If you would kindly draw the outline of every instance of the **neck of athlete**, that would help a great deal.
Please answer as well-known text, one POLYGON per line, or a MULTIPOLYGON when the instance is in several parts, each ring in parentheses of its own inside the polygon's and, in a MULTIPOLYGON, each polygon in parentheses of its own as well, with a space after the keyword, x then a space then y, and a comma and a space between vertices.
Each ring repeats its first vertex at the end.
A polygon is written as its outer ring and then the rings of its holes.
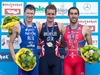
POLYGON ((70 23, 71 28, 74 29, 78 26, 78 22, 74 23, 70 23))
POLYGON ((48 27, 52 27, 54 24, 54 22, 51 22, 47 21, 47 23, 48 27))
POLYGON ((26 25, 30 27, 31 25, 32 27, 32 21, 29 21, 25 20, 26 25))

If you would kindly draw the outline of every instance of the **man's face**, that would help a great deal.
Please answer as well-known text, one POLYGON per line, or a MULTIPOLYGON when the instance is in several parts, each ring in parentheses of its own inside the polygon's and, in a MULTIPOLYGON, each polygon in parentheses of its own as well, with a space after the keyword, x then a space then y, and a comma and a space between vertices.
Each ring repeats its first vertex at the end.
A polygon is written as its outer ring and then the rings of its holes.
POLYGON ((49 22, 54 22, 54 18, 56 17, 56 11, 51 9, 47 9, 46 15, 48 23, 49 22))
POLYGON ((70 22, 74 24, 78 21, 78 19, 79 15, 77 10, 75 9, 71 9, 69 15, 68 15, 70 19, 70 22))
POLYGON ((26 9, 25 14, 26 21, 31 22, 32 22, 33 18, 35 13, 34 10, 26 9))

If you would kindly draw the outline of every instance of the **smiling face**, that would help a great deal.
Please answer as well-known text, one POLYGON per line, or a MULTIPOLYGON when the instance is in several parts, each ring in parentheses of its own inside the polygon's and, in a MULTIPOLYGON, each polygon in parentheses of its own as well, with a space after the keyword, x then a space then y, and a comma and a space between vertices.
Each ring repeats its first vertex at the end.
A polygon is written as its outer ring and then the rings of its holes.
POLYGON ((29 9, 27 8, 24 13, 25 14, 25 18, 27 22, 32 22, 33 18, 35 14, 35 11, 33 9, 29 9))
POLYGON ((45 13, 47 20, 47 22, 52 24, 53 23, 56 16, 57 9, 55 5, 54 4, 50 4, 46 7, 45 12, 45 13))
POLYGON ((74 24, 78 22, 78 20, 79 14, 77 9, 71 9, 68 15, 70 19, 70 23, 74 24))
POLYGON ((52 9, 47 9, 46 15, 47 19, 47 22, 54 22, 54 18, 56 17, 56 11, 52 9))

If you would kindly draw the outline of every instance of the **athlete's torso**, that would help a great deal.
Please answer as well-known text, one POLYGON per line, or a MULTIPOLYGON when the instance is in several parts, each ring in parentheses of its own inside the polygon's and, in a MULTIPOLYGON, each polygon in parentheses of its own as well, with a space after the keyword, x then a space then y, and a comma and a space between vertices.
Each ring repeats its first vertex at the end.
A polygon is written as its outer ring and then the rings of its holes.
POLYGON ((43 56, 49 57, 54 56, 59 56, 60 55, 58 47, 59 45, 59 41, 60 35, 61 35, 59 30, 58 23, 55 22, 53 26, 52 27, 48 27, 46 23, 44 23, 42 24, 42 28, 40 34, 41 43, 42 49, 40 54, 41 58, 43 56), (52 44, 50 47, 50 42, 52 44), (51 35, 52 36, 49 35, 50 33, 51 35), (48 33, 48 31, 49 31, 49 32, 48 33))
POLYGON ((85 45, 86 41, 83 36, 82 33, 82 27, 84 26, 79 24, 77 28, 78 29, 71 29, 69 24, 66 28, 66 31, 64 35, 64 39, 66 43, 67 51, 67 55, 75 57, 73 56, 75 56, 79 55, 79 51, 78 50, 85 45), (72 35, 72 36, 71 37, 71 35, 72 35))
POLYGON ((32 23, 34 24, 30 27, 27 27, 27 25, 25 25, 22 23, 20 23, 20 29, 21 27, 20 31, 21 29, 20 33, 20 37, 21 41, 20 46, 22 49, 23 47, 31 49, 36 49, 37 48, 38 38, 38 31, 35 23, 32 23))

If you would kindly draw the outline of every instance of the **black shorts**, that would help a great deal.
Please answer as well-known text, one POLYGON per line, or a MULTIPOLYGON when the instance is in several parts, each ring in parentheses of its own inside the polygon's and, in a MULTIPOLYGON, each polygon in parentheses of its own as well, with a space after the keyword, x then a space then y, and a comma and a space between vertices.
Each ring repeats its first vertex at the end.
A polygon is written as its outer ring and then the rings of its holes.
POLYGON ((60 57, 55 56, 57 57, 52 57, 52 56, 48 58, 47 58, 44 56, 40 58, 39 63, 39 75, 61 75, 61 70, 62 66, 61 65, 61 61, 60 57))

